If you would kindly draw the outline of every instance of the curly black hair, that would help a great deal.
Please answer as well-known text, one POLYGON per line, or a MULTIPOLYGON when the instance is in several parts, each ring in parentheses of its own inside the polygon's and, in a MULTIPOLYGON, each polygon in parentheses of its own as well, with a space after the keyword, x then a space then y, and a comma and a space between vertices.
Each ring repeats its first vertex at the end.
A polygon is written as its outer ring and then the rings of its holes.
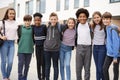
POLYGON ((81 8, 77 10, 76 13, 76 17, 78 18, 81 13, 84 13, 88 19, 89 15, 89 13, 87 9, 81 8))
POLYGON ((37 17, 35 16, 42 18, 44 16, 42 14, 37 12, 37 13, 34 14, 33 17, 37 17))

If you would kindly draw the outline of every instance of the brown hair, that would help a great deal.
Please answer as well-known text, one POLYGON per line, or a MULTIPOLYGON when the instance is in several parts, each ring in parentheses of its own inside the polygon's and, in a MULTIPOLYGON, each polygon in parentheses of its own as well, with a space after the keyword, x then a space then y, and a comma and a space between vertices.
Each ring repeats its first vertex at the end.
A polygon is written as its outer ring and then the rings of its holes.
POLYGON ((57 14, 54 12, 52 12, 49 17, 49 18, 53 16, 56 16, 58 18, 57 14))
MULTIPOLYGON (((15 16, 16 16, 16 13, 14 8, 8 8, 5 13, 3 20, 5 20, 9 19, 8 16, 8 14, 9 10, 13 10, 15 12, 15 16)), ((15 17, 14 18, 13 20, 15 20, 15 17)))
POLYGON ((67 24, 69 20, 73 20, 76 25, 76 20, 74 18, 70 17, 69 19, 68 17, 67 24))
POLYGON ((102 18, 110 18, 111 19, 112 18, 112 14, 109 12, 105 12, 102 16, 102 18))
MULTIPOLYGON (((76 25, 76 20, 74 18, 70 17, 69 19, 68 17, 67 24, 69 20, 73 20, 74 24, 75 24, 74 29, 76 25)), ((68 25, 67 26, 68 28, 68 25)))
POLYGON ((30 15, 25 15, 23 19, 23 21, 32 21, 32 16, 30 15))
MULTIPOLYGON (((100 16, 102 18, 102 16, 100 12, 98 11, 97 11, 93 13, 92 18, 96 15, 100 16)), ((100 27, 100 31, 101 30, 104 28, 103 23, 101 18, 100 24, 99 22, 100 27)), ((97 24, 93 21, 93 25, 92 26, 93 30, 94 30, 97 24)))

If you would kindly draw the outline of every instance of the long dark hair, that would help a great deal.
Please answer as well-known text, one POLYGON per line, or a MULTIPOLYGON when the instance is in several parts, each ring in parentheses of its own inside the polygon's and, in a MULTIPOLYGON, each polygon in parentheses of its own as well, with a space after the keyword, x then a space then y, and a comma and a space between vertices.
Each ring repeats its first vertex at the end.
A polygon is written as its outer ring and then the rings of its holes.
MULTIPOLYGON (((15 16, 16 16, 16 13, 14 8, 8 8, 6 11, 5 15, 4 16, 3 20, 5 20, 9 19, 8 16, 8 14, 9 10, 13 10, 15 12, 15 16)), ((15 20, 15 17, 14 18, 13 20, 15 20)))
MULTIPOLYGON (((102 18, 102 17, 101 13, 98 11, 97 11, 93 13, 92 18, 97 14, 98 15, 102 18)), ((100 28, 101 31, 104 27, 102 20, 101 18, 100 24, 99 22, 100 28)), ((93 21, 93 25, 92 26, 93 30, 94 30, 97 24, 93 21)))

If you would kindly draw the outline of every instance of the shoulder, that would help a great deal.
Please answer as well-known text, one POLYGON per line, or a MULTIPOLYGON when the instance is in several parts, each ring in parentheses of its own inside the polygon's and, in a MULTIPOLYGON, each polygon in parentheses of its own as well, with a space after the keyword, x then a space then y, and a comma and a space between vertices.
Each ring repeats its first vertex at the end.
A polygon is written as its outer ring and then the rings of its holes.
POLYGON ((45 24, 41 24, 41 27, 46 28, 47 26, 45 24))

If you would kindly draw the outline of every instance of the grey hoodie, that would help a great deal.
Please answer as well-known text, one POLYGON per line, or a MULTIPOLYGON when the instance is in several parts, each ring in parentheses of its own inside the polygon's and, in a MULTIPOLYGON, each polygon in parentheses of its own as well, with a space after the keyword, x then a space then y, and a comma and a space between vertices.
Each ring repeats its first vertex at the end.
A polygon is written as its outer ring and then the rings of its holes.
POLYGON ((53 28, 53 26, 49 26, 47 30, 47 34, 46 39, 44 43, 44 50, 47 51, 59 51, 60 45, 60 33, 58 29, 58 26, 54 26, 53 28))

